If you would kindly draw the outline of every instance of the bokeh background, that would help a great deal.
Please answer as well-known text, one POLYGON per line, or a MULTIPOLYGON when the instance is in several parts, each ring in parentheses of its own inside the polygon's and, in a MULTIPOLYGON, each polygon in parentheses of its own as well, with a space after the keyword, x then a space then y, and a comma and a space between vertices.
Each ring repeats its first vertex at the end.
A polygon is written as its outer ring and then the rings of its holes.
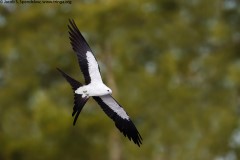
POLYGON ((236 160, 240 159, 240 26, 240 2, 236 0, 136 0, 85 0, 75 1, 70 4, 0 4, 0 160, 9 160, 125 160, 236 160), (113 90, 115 97, 124 107, 137 127, 143 138, 143 145, 139 148, 122 135, 115 127, 113 122, 106 116, 98 105, 92 99, 87 103, 80 115, 76 126, 72 125, 73 120, 71 116, 73 103, 72 91, 69 85, 55 69, 59 67, 83 83, 83 77, 80 72, 76 57, 69 43, 67 26, 69 18, 73 18, 91 46, 99 62, 104 80, 113 90))

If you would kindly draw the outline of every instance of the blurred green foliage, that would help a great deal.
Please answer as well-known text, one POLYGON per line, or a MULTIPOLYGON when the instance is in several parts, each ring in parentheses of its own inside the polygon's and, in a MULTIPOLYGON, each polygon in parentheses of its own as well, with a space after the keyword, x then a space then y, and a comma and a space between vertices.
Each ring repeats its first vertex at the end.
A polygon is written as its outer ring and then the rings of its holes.
POLYGON ((119 153, 114 159, 143 160, 147 159, 160 160, 234 160, 240 159, 240 30, 240 3, 236 0, 194 0, 190 1, 178 0, 82 0, 63 5, 51 4, 21 4, 0 5, 0 160, 28 160, 57 159, 64 160, 87 159, 98 160, 112 159, 110 155, 114 147, 111 138, 114 134, 119 153), (78 119, 77 125, 73 128, 71 115, 73 103, 72 91, 67 83, 55 69, 59 67, 83 83, 83 78, 79 70, 76 58, 69 43, 67 26, 69 18, 73 18, 88 41, 100 64, 102 74, 106 83, 115 88, 115 96, 124 107, 136 125, 144 140, 143 145, 139 148, 119 133, 114 124, 102 111, 94 101, 88 102, 78 119))

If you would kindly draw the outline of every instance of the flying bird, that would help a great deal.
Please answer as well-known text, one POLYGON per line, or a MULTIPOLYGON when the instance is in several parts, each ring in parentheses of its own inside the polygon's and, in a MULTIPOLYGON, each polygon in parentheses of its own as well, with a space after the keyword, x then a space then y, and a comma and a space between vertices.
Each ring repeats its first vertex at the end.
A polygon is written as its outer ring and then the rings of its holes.
POLYGON ((109 117, 115 122, 115 125, 119 130, 126 137, 131 141, 131 140, 140 147, 142 143, 142 138, 140 134, 128 115, 127 114, 122 107, 112 96, 112 90, 103 83, 100 72, 99 66, 94 56, 92 51, 73 20, 69 20, 69 26, 68 24, 70 42, 73 50, 75 51, 81 71, 84 76, 85 81, 85 85, 74 79, 68 75, 58 68, 57 68, 64 78, 68 81, 72 88, 74 93, 74 105, 72 115, 74 118, 73 125, 75 125, 78 117, 82 109, 91 96, 99 105, 102 109, 107 115, 109 117))

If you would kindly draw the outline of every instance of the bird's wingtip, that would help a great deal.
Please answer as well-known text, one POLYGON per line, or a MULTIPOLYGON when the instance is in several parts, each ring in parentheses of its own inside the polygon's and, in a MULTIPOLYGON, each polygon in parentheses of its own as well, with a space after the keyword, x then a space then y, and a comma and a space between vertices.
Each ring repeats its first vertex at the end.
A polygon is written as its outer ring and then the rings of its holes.
POLYGON ((75 21, 71 18, 70 18, 68 19, 70 23, 75 21))
POLYGON ((61 74, 65 74, 64 73, 60 68, 56 67, 56 68, 61 74))

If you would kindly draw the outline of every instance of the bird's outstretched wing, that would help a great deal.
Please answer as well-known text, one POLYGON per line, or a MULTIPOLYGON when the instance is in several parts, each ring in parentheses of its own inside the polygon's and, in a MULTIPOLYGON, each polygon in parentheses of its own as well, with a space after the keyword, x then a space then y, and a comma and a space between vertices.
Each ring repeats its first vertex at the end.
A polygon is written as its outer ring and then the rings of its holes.
POLYGON ((102 79, 100 73, 99 66, 88 44, 82 35, 75 23, 74 20, 69 20, 69 24, 70 23, 68 26, 69 30, 70 42, 74 51, 75 51, 77 56, 79 65, 81 70, 83 74, 85 79, 85 83, 88 84, 92 82, 102 82, 102 79))
POLYGON ((124 110, 118 103, 111 95, 106 95, 104 96, 97 96, 93 97, 95 101, 99 104, 105 113, 114 121, 117 128, 123 133, 126 138, 126 136, 130 139, 128 140, 133 140, 133 142, 139 146, 142 144, 142 138, 137 129, 127 114, 124 110))
MULTIPOLYGON (((82 109, 89 98, 85 97, 86 98, 82 98, 82 96, 78 94, 74 93, 74 104, 72 116, 74 117, 73 125, 75 125, 78 117, 82 109)), ((82 86, 82 84, 68 75, 58 68, 57 69, 62 75, 69 83, 71 86, 73 90, 74 91, 81 86, 82 86)))

